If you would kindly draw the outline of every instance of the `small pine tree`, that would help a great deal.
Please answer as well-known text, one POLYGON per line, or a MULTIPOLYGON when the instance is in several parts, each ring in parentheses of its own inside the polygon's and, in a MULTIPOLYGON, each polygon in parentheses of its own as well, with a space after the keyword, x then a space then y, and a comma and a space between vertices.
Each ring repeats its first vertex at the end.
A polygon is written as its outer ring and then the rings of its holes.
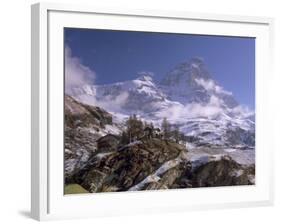
POLYGON ((165 117, 162 122, 161 129, 162 127, 163 135, 164 139, 167 140, 170 138, 171 134, 171 126, 166 117, 165 117))
POLYGON ((132 116, 130 116, 126 123, 126 129, 129 140, 129 142, 131 142, 135 139, 137 138, 138 140, 143 134, 144 126, 142 121, 140 119, 139 120, 135 114, 132 116))
POLYGON ((128 133, 125 131, 123 131, 121 135, 121 141, 119 141, 123 144, 128 144, 130 140, 129 139, 128 133))
POLYGON ((180 139, 180 133, 179 128, 180 127, 176 126, 173 132, 174 138, 176 143, 179 143, 180 139))

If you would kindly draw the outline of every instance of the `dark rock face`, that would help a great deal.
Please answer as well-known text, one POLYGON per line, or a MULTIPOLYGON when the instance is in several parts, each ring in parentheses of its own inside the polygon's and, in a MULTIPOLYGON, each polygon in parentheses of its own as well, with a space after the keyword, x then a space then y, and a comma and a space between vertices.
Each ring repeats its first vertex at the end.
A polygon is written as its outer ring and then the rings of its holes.
POLYGON ((176 189, 184 187, 185 188, 192 187, 187 185, 182 186, 179 184, 178 183, 178 179, 185 175, 185 173, 190 171, 191 169, 191 164, 187 162, 183 162, 165 172, 164 174, 160 175, 160 179, 158 181, 154 182, 152 182, 143 187, 143 190, 149 190, 168 189, 176 189))
POLYGON ((121 138, 119 136, 110 134, 108 134, 102 137, 97 140, 98 151, 101 152, 108 152, 113 151, 117 149, 120 143, 121 138))
POLYGON ((172 100, 174 99, 173 92, 182 89, 179 93, 185 103, 195 103, 193 102, 202 103, 207 103, 210 101, 211 95, 214 95, 221 99, 227 107, 232 108, 238 106, 238 102, 234 98, 232 95, 226 94, 222 92, 213 92, 209 90, 206 90, 203 86, 198 83, 198 80, 202 80, 206 82, 213 82, 213 84, 217 84, 212 78, 202 58, 195 57, 190 60, 181 63, 177 65, 171 70, 167 73, 163 80, 159 84, 168 97, 172 100))
POLYGON ((255 175, 255 170, 253 166, 249 167, 245 167, 237 163, 229 157, 225 157, 220 160, 216 161, 212 161, 199 167, 200 168, 196 169, 192 175, 192 187, 201 187, 222 186, 245 185, 253 184, 250 177, 255 175))

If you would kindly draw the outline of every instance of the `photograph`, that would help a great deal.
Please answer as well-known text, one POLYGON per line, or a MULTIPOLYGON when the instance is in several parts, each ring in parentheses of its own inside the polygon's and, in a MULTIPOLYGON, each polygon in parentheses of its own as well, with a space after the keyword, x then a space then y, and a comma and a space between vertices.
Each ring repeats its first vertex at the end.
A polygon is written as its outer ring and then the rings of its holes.
POLYGON ((227 36, 178 33, 76 28, 64 27, 64 150, 64 195, 72 194, 161 190, 212 187, 221 187, 249 185, 255 185, 255 41, 255 37, 227 36))

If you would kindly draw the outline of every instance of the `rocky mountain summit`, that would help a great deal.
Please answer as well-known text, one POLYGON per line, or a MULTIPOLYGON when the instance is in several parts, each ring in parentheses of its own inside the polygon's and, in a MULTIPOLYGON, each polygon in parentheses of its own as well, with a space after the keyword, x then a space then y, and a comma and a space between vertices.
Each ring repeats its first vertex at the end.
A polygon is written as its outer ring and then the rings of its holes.
POLYGON ((167 73, 163 80, 159 81, 159 86, 170 100, 180 102, 184 104, 197 102, 198 103, 208 103, 212 96, 216 97, 222 101, 222 106, 225 108, 233 108, 238 106, 238 102, 234 98, 231 93, 225 90, 213 79, 208 71, 203 59, 197 58, 193 58, 189 60, 181 63, 177 65, 167 73))

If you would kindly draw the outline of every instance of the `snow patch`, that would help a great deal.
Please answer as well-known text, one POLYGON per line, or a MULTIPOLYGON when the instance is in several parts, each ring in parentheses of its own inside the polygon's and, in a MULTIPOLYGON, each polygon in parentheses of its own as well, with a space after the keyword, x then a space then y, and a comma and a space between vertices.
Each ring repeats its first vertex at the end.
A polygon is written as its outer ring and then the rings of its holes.
POLYGON ((145 185, 145 184, 159 181, 161 179, 160 175, 161 175, 170 169, 173 168, 179 164, 182 159, 180 155, 179 157, 176 157, 178 158, 166 162, 152 174, 146 177, 144 180, 130 188, 129 191, 137 191, 142 189, 145 185))
POLYGON ((105 153, 99 153, 94 157, 98 157, 96 158, 101 159, 108 156, 109 155, 110 155, 114 152, 109 152, 105 153))
POLYGON ((231 176, 240 177, 242 174, 243 176, 244 171, 241 169, 237 170, 235 170, 230 174, 231 176))

